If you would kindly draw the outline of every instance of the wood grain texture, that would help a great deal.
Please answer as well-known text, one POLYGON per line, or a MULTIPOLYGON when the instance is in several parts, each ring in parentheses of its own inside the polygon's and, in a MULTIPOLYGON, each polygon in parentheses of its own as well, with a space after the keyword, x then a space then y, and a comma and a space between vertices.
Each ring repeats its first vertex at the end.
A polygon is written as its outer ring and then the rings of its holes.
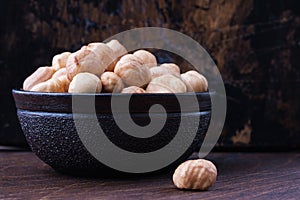
POLYGON ((207 191, 203 192, 179 190, 174 187, 171 179, 172 173, 163 174, 148 176, 101 178, 102 177, 74 177, 62 175, 55 172, 48 166, 40 161, 30 152, 0 152, 0 199, 297 199, 300 195, 300 153, 211 153, 207 158, 215 163, 218 169, 218 175, 216 184, 207 191))
POLYGON ((146 1, 130 0, 87 0, 83 1, 69 0, 54 0, 50 1, 42 0, 12 0, 1 2, 0 11, 0 22, 4 27, 0 34, 0 80, 1 84, 0 91, 0 124, 0 144, 18 144, 25 143, 20 131, 15 113, 14 105, 11 95, 11 89, 20 87, 25 78, 31 74, 37 67, 44 65, 50 65, 53 56, 64 51, 75 51, 83 45, 93 41, 101 41, 117 33, 134 28, 152 26, 174 29, 191 37, 202 45, 210 54, 220 69, 226 88, 228 99, 228 115, 225 128, 219 143, 220 147, 232 146, 257 147, 265 147, 282 146, 286 148, 300 146, 300 128, 299 124, 300 108, 300 69, 299 65, 300 41, 300 12, 298 0, 283 0, 279 1, 269 0, 153 0, 146 1))

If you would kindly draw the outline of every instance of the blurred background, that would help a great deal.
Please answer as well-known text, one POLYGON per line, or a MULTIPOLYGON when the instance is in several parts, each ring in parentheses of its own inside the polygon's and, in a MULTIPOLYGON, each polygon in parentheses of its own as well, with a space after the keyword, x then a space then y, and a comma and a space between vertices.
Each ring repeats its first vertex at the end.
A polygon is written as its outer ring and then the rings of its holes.
POLYGON ((119 32, 134 28, 152 26, 170 28, 184 33, 200 43, 210 54, 219 68, 225 83, 228 101, 228 107, 226 123, 216 150, 288 150, 300 147, 300 68, 299 64, 300 50, 300 4, 298 0, 192 0, 188 1, 180 0, 151 0, 147 1, 131 0, 122 1, 114 0, 86 0, 82 1, 68 0, 12 0, 0 2, 0 46, 0 145, 27 146, 18 122, 14 102, 10 90, 21 88, 24 79, 40 66, 50 65, 53 56, 64 51, 75 51, 81 46, 90 42, 101 41, 119 32))

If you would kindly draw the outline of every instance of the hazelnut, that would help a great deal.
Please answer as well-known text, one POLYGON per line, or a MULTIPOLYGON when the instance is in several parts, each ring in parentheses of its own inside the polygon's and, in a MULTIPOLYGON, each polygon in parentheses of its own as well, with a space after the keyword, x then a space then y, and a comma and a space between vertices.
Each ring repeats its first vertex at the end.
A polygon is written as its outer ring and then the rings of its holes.
POLYGON ((146 93, 146 91, 142 88, 135 86, 132 86, 125 88, 120 92, 123 93, 146 93))
POLYGON ((55 68, 51 67, 39 67, 33 74, 26 78, 23 84, 23 90, 31 90, 34 86, 38 84, 46 81, 50 79, 55 72, 56 71, 55 68))
POLYGON ((181 74, 181 79, 183 80, 187 87, 187 91, 190 92, 203 92, 207 91, 208 87, 208 83, 205 77, 196 71, 192 70, 185 73, 181 74))
POLYGON ((68 73, 68 72, 66 68, 61 68, 55 72, 52 76, 52 78, 56 78, 61 76, 69 74, 68 73))
POLYGON ((57 70, 61 69, 59 68, 63 68, 67 65, 66 64, 68 57, 72 54, 69 52, 65 52, 54 56, 52 60, 52 66, 57 70))
POLYGON ((63 88, 63 92, 68 92, 69 87, 70 83, 70 80, 69 80, 67 75, 63 75, 56 78, 61 81, 61 84, 63 88))
POLYGON ((165 63, 163 64, 162 64, 159 66, 167 69, 170 71, 171 75, 172 74, 179 77, 180 75, 180 70, 179 66, 173 63, 165 63))
POLYGON ((153 79, 163 75, 170 74, 168 70, 166 68, 156 67, 152 67, 151 69, 150 67, 151 78, 153 79))
POLYGON ((102 88, 101 80, 95 75, 90 73, 84 72, 85 73, 80 73, 76 75, 70 83, 68 92, 71 93, 97 93, 101 92, 102 88))
POLYGON ((112 65, 114 65, 114 61, 115 59, 113 50, 107 45, 103 43, 90 43, 89 45, 88 43, 87 49, 89 49, 95 52, 96 56, 97 54, 99 58, 99 60, 102 66, 106 69, 110 67, 112 65))
POLYGON ((65 92, 64 83, 58 79, 54 78, 38 84, 33 87, 32 87, 30 91, 43 92, 65 92))
POLYGON ((121 44, 120 44, 118 40, 112 40, 106 43, 106 45, 112 49, 113 53, 113 63, 110 65, 109 66, 106 70, 109 71, 114 71, 115 65, 118 61, 120 57, 128 53, 127 52, 127 51, 125 47, 121 44))
POLYGON ((121 44, 120 44, 118 40, 112 40, 108 42, 107 41, 106 45, 111 48, 115 56, 120 57, 128 53, 127 52, 127 51, 125 47, 121 44))
POLYGON ((159 67, 154 67, 150 68, 150 71, 152 79, 156 78, 163 75, 167 75, 168 74, 173 75, 177 77, 180 77, 180 73, 176 72, 178 71, 168 69, 168 67, 164 67, 158 66, 159 67))
POLYGON ((216 182, 217 172, 217 170, 215 166, 212 162, 202 159, 199 159, 195 160, 190 160, 185 162, 178 166, 173 175, 173 182, 177 188, 184 189, 189 189, 206 190, 216 182))
POLYGON ((114 72, 123 80, 123 82, 129 86, 134 86, 143 87, 147 85, 150 81, 151 79, 151 75, 150 71, 148 67, 143 65, 142 61, 137 57, 131 54, 128 54, 124 56, 117 62, 114 72))
POLYGON ((186 87, 183 81, 179 78, 175 76, 167 74, 167 75, 160 76, 156 78, 155 78, 149 83, 147 87, 146 92, 153 93, 182 93, 186 92, 186 87))
POLYGON ((86 47, 75 52, 70 55, 67 61, 66 68, 68 72, 68 77, 71 81, 75 75, 82 72, 88 72, 94 74, 99 77, 101 76, 107 66, 108 65, 103 64, 104 62, 100 60, 100 57, 92 50, 86 47))
POLYGON ((103 89, 106 92, 115 93, 119 93, 124 87, 123 81, 122 80, 118 75, 113 72, 105 72, 101 75, 101 79, 100 77, 102 83, 103 89))
POLYGON ((70 84, 70 80, 69 80, 67 75, 68 75, 67 69, 66 68, 62 68, 60 69, 54 73, 51 79, 55 79, 54 78, 58 79, 62 82, 63 86, 62 87, 64 88, 64 92, 68 92, 69 84, 70 84))
POLYGON ((135 52, 134 51, 133 55, 141 59, 144 65, 148 66, 150 68, 156 66, 157 66, 157 61, 154 55, 151 53, 145 50, 139 50, 135 52))

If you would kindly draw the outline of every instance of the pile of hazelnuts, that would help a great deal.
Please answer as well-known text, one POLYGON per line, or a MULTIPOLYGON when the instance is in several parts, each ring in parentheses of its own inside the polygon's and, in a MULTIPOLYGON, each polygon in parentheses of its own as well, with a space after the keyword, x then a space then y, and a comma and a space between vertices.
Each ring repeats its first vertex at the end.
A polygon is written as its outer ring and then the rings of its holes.
POLYGON ((52 62, 52 66, 39 67, 35 72, 24 81, 23 86, 23 90, 41 92, 58 92, 81 93, 174 93, 197 92, 203 92, 207 91, 208 85, 206 78, 195 70, 191 70, 181 74, 179 66, 173 63, 168 63, 158 64, 155 56, 147 50, 138 50, 131 54, 126 49, 118 40, 112 40, 106 43, 91 43, 77 51, 73 53, 65 52, 54 56, 52 62))

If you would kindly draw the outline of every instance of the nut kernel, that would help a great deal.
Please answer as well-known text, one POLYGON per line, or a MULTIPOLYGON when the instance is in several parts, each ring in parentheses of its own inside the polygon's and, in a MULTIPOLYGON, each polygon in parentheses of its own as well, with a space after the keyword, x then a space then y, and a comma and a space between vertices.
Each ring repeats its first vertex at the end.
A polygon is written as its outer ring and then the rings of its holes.
POLYGON ((189 160, 185 162, 178 166, 173 175, 173 182, 177 188, 184 189, 189 189, 206 190, 216 182, 217 172, 215 165, 211 162, 207 160, 202 159, 199 159, 195 160, 189 160))

